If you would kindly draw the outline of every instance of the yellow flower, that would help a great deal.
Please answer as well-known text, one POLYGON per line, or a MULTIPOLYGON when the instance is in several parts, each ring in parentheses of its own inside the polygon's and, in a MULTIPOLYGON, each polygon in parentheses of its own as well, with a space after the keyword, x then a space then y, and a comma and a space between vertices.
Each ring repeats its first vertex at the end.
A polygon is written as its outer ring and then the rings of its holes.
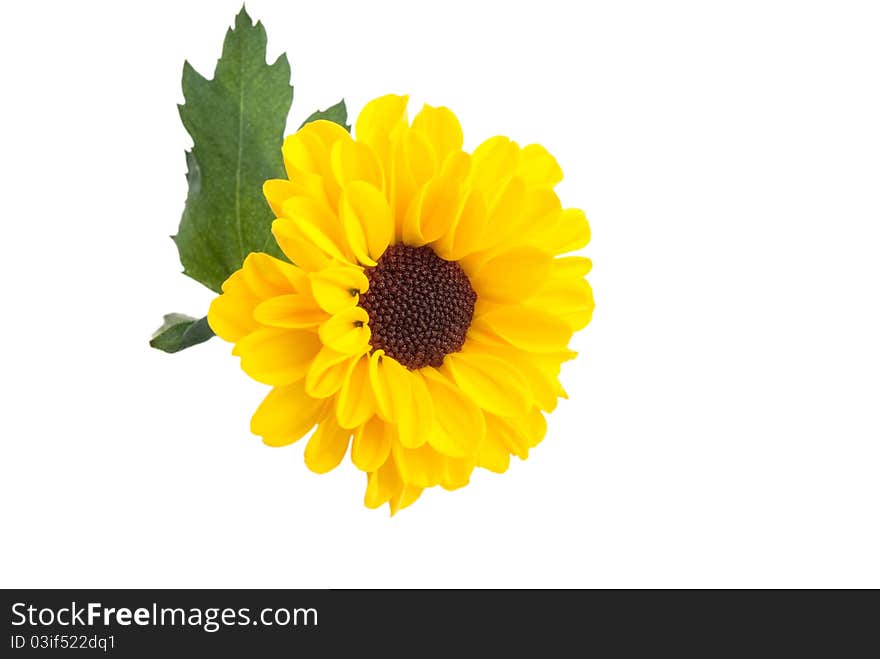
POLYGON ((407 97, 388 95, 368 103, 356 121, 355 140, 338 124, 315 120, 284 140, 283 153, 288 179, 266 181, 263 192, 277 217, 271 230, 291 264, 262 253, 250 253, 240 270, 230 276, 209 309, 208 322, 217 334, 232 343, 245 373, 273 388, 254 414, 250 429, 271 447, 291 444, 313 430, 305 450, 306 465, 321 474, 338 466, 351 445, 351 462, 367 475, 365 504, 372 509, 388 502, 392 514, 416 501, 423 489, 438 485, 449 490, 466 485, 475 466, 504 473, 511 453, 524 459, 546 434, 545 416, 565 393, 557 380, 561 363, 576 356, 567 347, 573 332, 589 323, 594 301, 585 276, 592 266, 588 258, 565 255, 586 245, 591 234, 583 211, 563 208, 553 189, 563 176, 554 158, 540 145, 519 146, 505 137, 492 137, 467 154, 458 120, 448 108, 425 106, 409 124, 406 113, 407 97))

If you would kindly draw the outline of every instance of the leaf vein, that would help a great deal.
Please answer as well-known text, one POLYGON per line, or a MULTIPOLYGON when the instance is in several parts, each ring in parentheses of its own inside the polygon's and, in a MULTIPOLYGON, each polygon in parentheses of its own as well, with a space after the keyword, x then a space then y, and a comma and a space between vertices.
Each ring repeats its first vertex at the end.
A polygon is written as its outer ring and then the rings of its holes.
POLYGON ((243 145, 243 130, 244 122, 243 118, 244 86, 243 56, 241 45, 239 43, 239 96, 238 119, 239 128, 238 133, 238 148, 236 170, 235 203, 237 231, 239 246, 240 258, 243 263, 245 257, 244 248, 244 241, 240 203, 241 174, 243 145))

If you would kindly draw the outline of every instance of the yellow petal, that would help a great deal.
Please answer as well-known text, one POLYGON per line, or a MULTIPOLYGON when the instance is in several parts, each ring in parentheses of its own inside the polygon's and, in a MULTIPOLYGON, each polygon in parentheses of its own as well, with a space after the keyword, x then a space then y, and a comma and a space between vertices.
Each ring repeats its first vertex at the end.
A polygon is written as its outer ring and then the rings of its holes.
POLYGON ((551 352, 565 349, 572 334, 571 328, 562 320, 542 310, 520 306, 501 306, 493 309, 475 318, 472 326, 477 332, 484 331, 497 336, 522 349, 537 352, 551 352))
POLYGON ((494 200, 489 206, 486 231, 483 236, 483 245, 484 249, 503 242, 516 234, 520 228, 526 197, 526 189, 524 181, 518 177, 512 177, 499 190, 494 200))
POLYGON ((368 482, 364 502, 367 507, 376 508, 389 501, 394 496, 399 494, 404 486, 393 459, 388 459, 378 470, 368 473, 368 482))
POLYGON ((378 189, 366 182, 356 181, 345 185, 340 202, 340 213, 347 240, 358 260, 369 266, 375 266, 377 261, 394 237, 394 221, 386 199, 378 189))
POLYGON ((395 462, 398 468, 402 481, 406 484, 422 488, 431 487, 440 483, 444 475, 444 458, 429 445, 425 444, 418 448, 410 449, 404 447, 398 443, 393 443, 392 448, 395 462))
POLYGON ((340 389, 351 366, 356 357, 334 351, 324 346, 315 357, 310 366, 306 376, 306 392, 316 398, 326 398, 334 394, 340 389))
POLYGON ((403 410, 411 405, 411 380, 410 373, 394 359, 385 355, 383 350, 375 350, 370 357, 369 369, 370 373, 370 381, 375 399, 377 414, 387 422, 396 422, 403 410))
MULTIPOLYGON (((521 203, 521 211, 516 219, 516 223, 506 234, 502 243, 506 245, 520 245, 539 246, 546 242, 548 232, 556 225, 562 212, 562 205, 560 199, 552 189, 546 188, 528 188, 524 179, 518 177, 526 188, 521 203)), ((542 247, 543 251, 552 251, 542 247)))
POLYGON ((566 321, 572 330, 582 329, 590 320, 594 304, 592 290, 588 282, 582 279, 570 279, 552 278, 544 282, 540 289, 526 302, 527 306, 538 307, 560 317, 566 321))
POLYGON ((590 308, 580 311, 564 314, 560 317, 575 331, 582 329, 588 325, 592 318, 593 310, 591 306, 590 308))
POLYGON ((389 501, 390 512, 392 516, 401 510, 411 505, 419 498, 424 488, 404 484, 400 489, 389 501))
POLYGON ((565 209, 560 214, 557 222, 540 235, 538 246, 547 250, 554 254, 562 254, 577 250, 589 243, 591 236, 589 224, 583 211, 579 209, 565 209))
POLYGON ((480 298, 500 302, 515 303, 532 295, 546 279, 550 270, 552 258, 549 254, 533 247, 518 247, 503 251, 482 263, 471 278, 471 283, 480 298))
POLYGON ((370 331, 367 311, 360 307, 353 307, 339 312, 323 323, 319 329, 319 336, 322 343, 326 346, 338 352, 352 355, 360 353, 369 343, 370 331))
POLYGON ((408 96, 386 95, 367 103, 361 111, 355 124, 355 133, 358 141, 369 145, 375 154, 385 174, 385 180, 389 179, 392 168, 392 158, 394 146, 402 132, 409 130, 406 109, 408 101, 408 96))
POLYGON ((434 421, 434 407, 424 381, 419 373, 409 371, 381 350, 376 350, 370 357, 370 381, 376 402, 376 412, 386 421, 397 424, 398 438, 405 447, 414 448, 425 443, 430 435, 434 421))
POLYGON ((403 228, 403 241, 408 245, 416 247, 437 240, 448 233, 462 204, 462 189, 460 184, 452 178, 440 176, 429 181, 421 190, 417 198, 410 206, 404 219, 403 228))
POLYGON ((518 370, 499 358, 488 354, 466 353, 460 352, 446 355, 443 368, 449 372, 464 394, 488 412, 503 416, 520 416, 526 413, 532 405, 531 391, 528 384, 518 370))
POLYGON ((450 457, 465 457, 473 455, 485 432, 485 425, 480 408, 457 387, 441 374, 429 366, 420 370, 432 399, 435 421, 427 442, 439 452, 450 457))
POLYGON ((441 176, 429 182, 425 187, 424 194, 421 199, 419 221, 421 229, 421 234, 427 242, 433 242, 447 233, 456 217, 460 206, 462 193, 460 184, 441 176))
POLYGON ((319 203, 309 197, 292 197, 283 204, 283 215, 294 221, 302 234, 308 240, 330 257, 343 261, 350 260, 352 256, 345 233, 337 215, 323 203, 319 203))
POLYGON ((479 249, 483 243, 483 239, 488 223, 488 208, 483 193, 478 190, 471 190, 465 199, 449 232, 438 240, 434 247, 440 257, 452 261, 458 261, 479 249))
POLYGON ((259 324, 253 318, 253 311, 259 303, 268 298, 303 291, 303 287, 307 282, 305 273, 299 268, 263 253, 252 253, 245 258, 242 268, 231 275, 222 285, 222 294, 212 302, 208 316, 208 321, 214 332, 226 340, 234 342, 239 340, 247 334, 259 328, 259 324))
POLYGON ((533 408, 524 416, 517 418, 503 418, 495 416, 487 415, 487 432, 493 433, 503 441, 510 451, 522 459, 527 459, 530 448, 534 448, 543 438, 546 432, 546 420, 540 410, 533 408))
POLYGON ((304 232, 302 226, 288 218, 277 218, 272 225, 272 233, 283 253, 298 266, 307 272, 318 271, 330 265, 331 259, 327 252, 317 247, 310 237, 304 232))
POLYGON ((315 140, 308 140, 312 133, 312 127, 305 126, 296 132, 285 137, 282 146, 282 154, 289 179, 296 180, 298 174, 306 172, 320 174, 320 169, 317 161, 320 160, 323 151, 320 147, 322 143, 315 135, 315 140))
POLYGON ((413 120, 412 129, 422 133, 427 137, 433 148, 439 163, 443 163, 451 153, 461 150, 463 143, 463 133, 459 122, 454 113, 445 107, 433 107, 426 104, 413 120))
POLYGON ((309 439, 304 455, 304 459, 307 466, 311 471, 321 474, 326 473, 338 466, 346 452, 351 434, 351 430, 342 428, 332 414, 325 417, 320 421, 316 430, 309 439))
POLYGON ((476 462, 478 466, 489 470, 495 473, 503 473, 508 469, 510 452, 500 436, 492 432, 493 426, 489 420, 489 415, 487 415, 487 432, 483 442, 479 445, 476 462))
POLYGON ((586 276, 592 269, 592 262, 589 258, 577 256, 567 256, 563 257, 558 257, 553 260, 553 275, 562 278, 573 278, 578 279, 586 276))
POLYGON ((424 134, 407 128, 402 131, 400 137, 393 146, 393 157, 391 161, 392 172, 389 190, 389 199, 395 221, 395 238, 399 243, 402 239, 402 226, 410 206, 415 200, 421 186, 434 176, 438 168, 433 150, 424 134))
POLYGON ((310 139, 311 129, 304 127, 295 133, 287 136, 284 140, 282 146, 282 154, 288 179, 296 180, 304 174, 310 174, 318 176, 323 176, 320 165, 321 156, 323 151, 321 142, 318 138, 310 139))
POLYGON ((360 181, 365 182, 380 190, 384 190, 384 175, 378 159, 371 147, 367 143, 344 140, 340 140, 334 146, 331 155, 331 162, 334 175, 341 188, 353 181, 360 181))
POLYGON ((239 270, 228 277, 223 286, 223 293, 211 302, 207 316, 210 327, 219 336, 227 341, 234 342, 259 328, 258 324, 253 318, 253 310, 260 301, 250 290, 245 283, 243 271, 239 270))
POLYGON ((524 435, 529 448, 533 448, 538 445, 545 436, 547 427, 546 419, 539 409, 533 408, 521 421, 524 435))
POLYGON ((404 484, 400 476, 394 460, 389 458, 381 468, 368 474, 368 483, 364 501, 366 506, 370 508, 376 508, 387 502, 392 516, 417 500, 422 492, 422 488, 404 484))
POLYGON ((296 266, 288 263, 264 253, 256 252, 250 254, 245 258, 241 270, 248 287, 257 298, 264 299, 274 296, 297 292, 302 293, 307 291, 307 281, 305 272, 296 266))
MULTIPOLYGON (((277 217, 282 215, 283 203, 292 196, 309 196, 319 199, 328 204, 332 204, 338 197, 338 190, 334 191, 329 195, 327 191, 330 186, 325 185, 324 175, 310 172, 299 171, 288 175, 293 177, 291 179, 279 179, 289 185, 284 186, 279 185, 272 180, 266 181, 263 187, 263 193, 277 217)), ((335 185, 335 181, 331 182, 335 185)))
POLYGON ((251 431, 256 435, 261 436, 266 444, 272 446, 283 446, 295 442, 307 433, 326 413, 325 401, 313 399, 305 393, 302 381, 290 385, 274 388, 259 406, 251 420, 251 431))
POLYGON ((542 146, 536 144, 531 144, 524 147, 521 152, 517 171, 517 175, 522 176, 530 187, 542 187, 551 188, 561 181, 563 177, 562 171, 554 157, 542 146))
POLYGON ((409 377, 412 396, 410 404, 397 409, 398 439, 403 446, 409 448, 416 448, 426 442, 432 431, 434 420, 434 409, 432 399, 422 376, 417 370, 409 373, 409 377))
POLYGON ((264 328, 251 333, 237 342, 233 350, 233 355, 240 356, 242 369, 257 381, 272 385, 285 385, 304 378, 311 362, 321 348, 321 344, 316 334, 308 330, 273 328, 264 328))
POLYGON ((562 204, 557 194, 551 189, 527 189, 525 197, 523 213, 526 217, 529 223, 533 225, 534 233, 541 234, 547 230, 548 225, 555 222, 562 210, 562 204))
MULTIPOLYGON (((527 362, 541 373, 535 378, 542 380, 545 385, 551 387, 554 396, 563 398, 567 398, 567 395, 561 386, 558 379, 560 372, 562 363, 574 357, 577 353, 573 351, 558 351, 560 352, 542 353, 533 353, 528 356, 527 362)), ((550 411, 553 409, 540 405, 540 407, 546 411, 550 411)), ((522 371, 526 374, 526 369, 522 371)))
POLYGON ((556 377, 559 372, 559 361, 552 361, 553 353, 538 356, 534 353, 527 352, 505 343, 501 344, 481 341, 476 339, 469 335, 462 349, 463 352, 469 352, 492 355, 501 359, 519 372, 528 384, 532 397, 542 409, 549 412, 554 410, 557 404, 556 377))
POLYGON ((361 268, 346 266, 337 266, 324 269, 309 275, 312 293, 318 305, 327 312, 333 314, 358 305, 359 293, 364 293, 368 288, 368 280, 361 268))
POLYGON ((494 415, 486 415, 487 436, 491 436, 497 441, 503 444, 510 453, 512 453, 521 459, 526 459, 528 456, 529 448, 528 443, 522 429, 508 420, 494 415))
POLYGON ((380 157, 380 161, 385 159, 381 157, 387 154, 387 143, 394 134, 406 126, 406 108, 408 101, 408 96, 400 96, 389 94, 373 100, 366 104, 359 114, 355 126, 355 134, 358 141, 371 145, 380 157))
POLYGON ((337 420, 342 427, 349 428, 356 428, 368 420, 375 413, 375 403, 369 381, 369 360, 367 356, 363 356, 351 362, 338 395, 336 408, 337 420))
POLYGON ((454 490, 462 487, 468 484, 472 472, 475 465, 473 460, 461 458, 445 458, 443 467, 443 474, 441 478, 440 485, 447 490, 454 490))
POLYGON ((442 165, 440 172, 441 176, 450 180, 456 181, 463 185, 465 184, 468 178, 472 164, 471 155, 462 151, 455 151, 448 155, 442 165))
POLYGON ((332 173, 330 157, 334 144, 340 140, 351 141, 351 137, 345 129, 333 122, 318 120, 307 124, 285 139, 282 150, 286 170, 290 180, 306 187, 317 195, 324 195, 329 206, 335 207, 338 199, 339 187, 332 173))
POLYGON ((519 163, 520 149, 516 143, 503 136, 498 136, 488 139, 482 143, 474 150, 472 158, 472 167, 470 179, 472 186, 483 191, 487 198, 491 200, 500 188, 515 172, 519 163))
MULTIPOLYGON (((328 147, 332 147, 338 140, 350 140, 351 137, 348 131, 339 124, 335 122, 321 119, 308 123, 299 130, 300 133, 310 133, 318 137, 322 143, 328 147)), ((331 148, 326 148, 320 153, 323 155, 328 154, 331 148)))
POLYGON ((387 459, 391 450, 393 434, 393 426, 386 423, 377 417, 373 417, 361 426, 355 432, 351 453, 352 461, 358 469, 368 472, 376 471, 387 459))
POLYGON ((401 134, 399 142, 402 148, 401 155, 401 162, 417 187, 429 181, 439 171, 441 163, 437 162, 436 155, 430 143, 423 133, 417 131, 406 129, 401 134))
POLYGON ((323 198, 323 183, 318 179, 314 185, 303 184, 302 174, 296 181, 292 181, 284 179, 273 179, 265 181, 263 185, 263 193, 272 210, 276 216, 281 216, 284 203, 290 198, 296 196, 314 196, 317 190, 323 198))
POLYGON ((265 325, 282 328, 302 328, 315 327, 328 319, 328 314, 318 307, 314 299, 309 296, 298 294, 290 294, 271 298, 259 304, 253 311, 255 320, 265 325))

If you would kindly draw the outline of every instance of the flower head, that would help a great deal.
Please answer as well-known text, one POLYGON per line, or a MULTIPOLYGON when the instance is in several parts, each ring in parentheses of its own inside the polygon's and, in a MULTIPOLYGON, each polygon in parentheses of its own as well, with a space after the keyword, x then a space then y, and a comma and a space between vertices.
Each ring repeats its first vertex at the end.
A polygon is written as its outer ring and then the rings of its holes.
POLYGON ((460 123, 448 108, 425 106, 409 124, 406 114, 407 97, 388 95, 369 102, 358 118, 353 139, 340 125, 325 121, 310 122, 284 141, 283 153, 288 179, 266 181, 263 192, 277 217, 271 231, 290 262, 253 252, 226 282, 207 315, 214 332, 234 344, 243 369, 254 379, 274 387, 251 419, 251 430, 271 446, 289 445, 312 431, 304 453, 308 468, 322 474, 339 465, 349 448, 353 464, 368 475, 365 504, 372 508, 388 503, 392 513, 414 502, 426 487, 453 489, 466 485, 475 466, 503 473, 512 454, 524 459, 545 435, 545 416, 565 394, 558 380, 561 364, 576 355, 567 348, 573 332, 589 323, 594 302, 585 276, 592 266, 587 258, 565 255, 586 245, 591 234, 583 211, 563 208, 553 189, 563 176, 554 158, 540 145, 519 146, 505 137, 494 137, 465 153, 460 123))

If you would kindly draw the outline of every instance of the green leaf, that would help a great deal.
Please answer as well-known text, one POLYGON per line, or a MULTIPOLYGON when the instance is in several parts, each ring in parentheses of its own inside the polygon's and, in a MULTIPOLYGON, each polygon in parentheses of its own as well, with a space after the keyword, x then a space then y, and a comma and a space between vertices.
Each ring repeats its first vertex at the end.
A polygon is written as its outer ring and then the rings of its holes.
POLYGON ((209 340, 214 334, 207 322, 207 318, 197 319, 183 314, 173 313, 165 315, 163 324, 153 335, 150 341, 152 347, 168 353, 173 353, 209 340))
POLYGON ((351 126, 347 124, 347 110, 344 99, 336 104, 324 110, 319 110, 311 114, 302 124, 300 128, 311 122, 322 119, 336 123, 343 127, 346 131, 351 132, 351 126))
POLYGON ((274 216, 262 194, 263 181, 285 176, 281 148, 286 120, 292 100, 289 63, 284 53, 271 65, 266 63, 266 31, 260 22, 254 25, 243 7, 235 20, 235 27, 227 32, 213 80, 207 80, 185 62, 182 83, 185 103, 178 108, 184 125, 192 138, 194 146, 186 155, 189 188, 184 211, 175 240, 186 274, 218 293, 225 278, 240 267, 249 252, 262 251, 284 258, 269 230, 274 216))

